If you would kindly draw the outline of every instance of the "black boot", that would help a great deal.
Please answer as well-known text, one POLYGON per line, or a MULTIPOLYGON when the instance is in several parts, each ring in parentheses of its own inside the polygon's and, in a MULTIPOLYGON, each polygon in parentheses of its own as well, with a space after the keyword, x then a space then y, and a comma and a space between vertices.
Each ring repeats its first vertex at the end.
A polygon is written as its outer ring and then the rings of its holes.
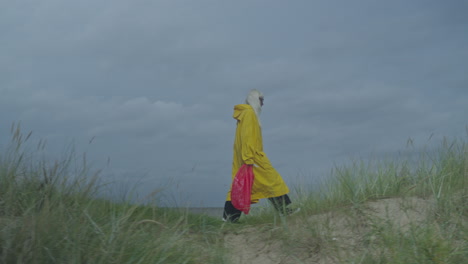
POLYGON ((231 202, 232 201, 226 201, 225 204, 223 215, 223 221, 232 222, 234 222, 233 223, 238 221, 240 217, 242 212, 234 207, 231 202))
POLYGON ((272 203, 274 207, 280 214, 284 215, 288 215, 290 210, 289 208, 285 208, 290 204, 291 204, 291 201, 288 195, 286 194, 281 196, 269 198, 267 199, 272 203))

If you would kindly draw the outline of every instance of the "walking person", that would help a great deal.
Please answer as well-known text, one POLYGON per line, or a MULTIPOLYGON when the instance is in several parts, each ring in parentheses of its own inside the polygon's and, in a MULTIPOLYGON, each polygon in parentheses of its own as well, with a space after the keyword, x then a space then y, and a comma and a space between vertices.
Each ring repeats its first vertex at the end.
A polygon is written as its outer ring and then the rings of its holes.
MULTIPOLYGON (((293 214, 293 210, 287 207, 291 202, 288 195, 289 189, 278 172, 274 169, 265 153, 263 151, 263 146, 260 116, 264 100, 263 94, 254 88, 249 93, 244 104, 235 105, 233 117, 237 122, 233 151, 232 181, 242 165, 252 166, 254 177, 251 193, 251 203, 258 203, 259 199, 268 198, 278 212, 283 215, 293 214)), ((234 207, 231 201, 231 188, 227 194, 223 215, 223 221, 237 222, 241 215, 242 211, 234 207)))

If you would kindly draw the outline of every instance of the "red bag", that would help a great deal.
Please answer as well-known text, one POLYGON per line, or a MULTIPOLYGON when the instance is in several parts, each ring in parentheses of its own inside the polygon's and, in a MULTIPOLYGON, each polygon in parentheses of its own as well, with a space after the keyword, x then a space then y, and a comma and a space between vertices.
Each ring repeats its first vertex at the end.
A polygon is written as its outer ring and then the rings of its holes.
POLYGON ((254 179, 253 166, 251 166, 244 164, 239 170, 236 175, 233 181, 231 191, 231 202, 234 207, 239 210, 247 214, 249 213, 251 201, 251 192, 254 179))

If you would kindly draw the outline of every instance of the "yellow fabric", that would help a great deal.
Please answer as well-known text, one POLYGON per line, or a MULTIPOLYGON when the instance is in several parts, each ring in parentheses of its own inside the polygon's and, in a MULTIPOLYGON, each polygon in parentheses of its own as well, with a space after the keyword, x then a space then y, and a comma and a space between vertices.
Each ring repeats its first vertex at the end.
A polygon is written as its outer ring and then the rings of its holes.
MULTIPOLYGON (((263 151, 263 145, 261 129, 256 115, 252 107, 247 104, 235 105, 233 117, 237 120, 237 125, 233 151, 234 149, 232 172, 232 178, 233 180, 240 167, 244 164, 254 164, 254 182, 252 187, 251 202, 256 203, 260 199, 280 196, 288 193, 289 189, 278 172, 273 168, 267 156, 263 151)), ((231 190, 229 190, 226 201, 231 201, 231 190)))

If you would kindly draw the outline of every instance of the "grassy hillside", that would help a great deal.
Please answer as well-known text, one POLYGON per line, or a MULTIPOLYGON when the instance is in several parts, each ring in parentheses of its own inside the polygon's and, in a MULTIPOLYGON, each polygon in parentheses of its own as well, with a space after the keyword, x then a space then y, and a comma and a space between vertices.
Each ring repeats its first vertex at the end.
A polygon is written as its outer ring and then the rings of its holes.
POLYGON ((30 153, 23 152, 28 137, 21 134, 17 127, 13 132, 13 142, 0 157, 0 263, 224 263, 224 251, 219 234, 219 222, 204 216, 192 215, 183 212, 155 207, 112 202, 93 198, 99 190, 96 181, 99 173, 87 171, 86 160, 71 153, 61 161, 44 161, 30 153))
POLYGON ((416 160, 378 161, 367 163, 358 160, 351 166, 336 168, 330 176, 330 181, 314 192, 301 191, 296 199, 302 211, 289 217, 278 216, 271 208, 255 208, 249 216, 243 216, 239 224, 226 224, 211 216, 190 214, 186 211, 125 203, 117 203, 94 198, 99 189, 97 182, 98 172, 89 171, 84 157, 78 157, 72 153, 59 161, 46 161, 25 145, 30 135, 22 135, 18 127, 14 127, 11 145, 0 153, 0 263, 381 263, 463 263, 468 257, 467 235, 468 161, 468 147, 464 140, 443 141, 437 151, 420 154, 416 160))

